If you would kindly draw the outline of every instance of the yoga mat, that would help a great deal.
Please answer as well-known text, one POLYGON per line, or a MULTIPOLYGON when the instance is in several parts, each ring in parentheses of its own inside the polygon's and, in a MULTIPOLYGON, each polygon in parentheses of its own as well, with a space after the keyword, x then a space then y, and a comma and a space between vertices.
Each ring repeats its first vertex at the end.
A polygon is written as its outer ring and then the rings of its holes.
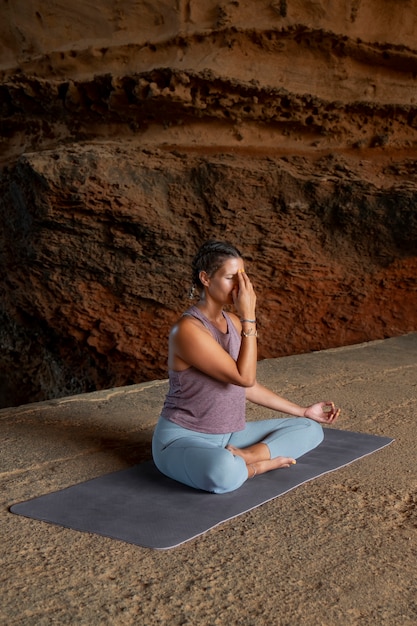
POLYGON ((16 514, 59 525, 75 530, 95 533, 141 546, 156 549, 166 549, 173 548, 204 533, 208 530, 284 494, 302 484, 347 465, 390 444, 393 440, 389 438, 333 429, 325 429, 325 439, 319 447, 300 458, 295 466, 266 473, 244 483, 242 487, 231 493, 218 495, 195 490, 163 476, 151 461, 123 470, 112 473, 12 506, 10 510, 16 514))

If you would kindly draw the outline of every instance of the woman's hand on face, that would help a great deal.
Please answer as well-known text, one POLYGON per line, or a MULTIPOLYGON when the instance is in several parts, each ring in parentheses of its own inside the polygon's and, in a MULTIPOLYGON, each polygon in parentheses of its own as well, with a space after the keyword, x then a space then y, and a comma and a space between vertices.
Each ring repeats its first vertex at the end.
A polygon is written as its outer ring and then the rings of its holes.
POLYGON ((341 412, 340 408, 336 408, 333 402, 325 401, 327 402, 320 402, 312 405, 307 408, 304 413, 304 417, 307 417, 317 422, 322 423, 329 424, 333 423, 337 419, 341 412))
POLYGON ((237 276, 238 283, 233 290, 232 294, 235 308, 240 318, 249 319, 255 319, 256 301, 256 295, 252 283, 244 270, 239 270, 237 276))

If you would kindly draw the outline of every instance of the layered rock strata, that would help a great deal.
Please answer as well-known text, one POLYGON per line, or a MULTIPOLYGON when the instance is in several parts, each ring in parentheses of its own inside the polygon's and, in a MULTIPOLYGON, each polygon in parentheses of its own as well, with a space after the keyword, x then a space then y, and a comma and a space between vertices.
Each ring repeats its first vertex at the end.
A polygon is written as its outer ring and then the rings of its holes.
POLYGON ((417 10, 407 3, 394 11, 391 3, 347 1, 334 10, 325 2, 181 2, 97 1, 97 7, 76 0, 67 8, 32 2, 3 4, 0 101, 1 159, 0 204, 2 280, 0 405, 16 404, 166 376, 166 339, 170 325, 188 304, 189 266, 194 251, 207 237, 226 238, 242 249, 258 292, 260 329, 259 356, 265 358, 393 336, 417 329, 417 214, 416 210, 417 58, 413 33, 417 10))

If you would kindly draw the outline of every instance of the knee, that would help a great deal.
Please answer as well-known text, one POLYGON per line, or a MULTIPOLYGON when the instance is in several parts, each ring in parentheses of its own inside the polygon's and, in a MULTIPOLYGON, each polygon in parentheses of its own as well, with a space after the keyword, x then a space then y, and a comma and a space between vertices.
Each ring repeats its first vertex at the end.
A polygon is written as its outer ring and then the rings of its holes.
POLYGON ((215 464, 207 471, 205 479, 206 482, 205 489, 210 492, 220 494, 231 492, 239 488, 244 483, 247 478, 247 471, 245 462, 240 457, 235 457, 229 452, 225 452, 220 462, 215 464))
POLYGON ((301 418, 307 423, 308 427, 308 434, 310 438, 312 445, 317 446, 323 441, 324 437, 324 432, 321 424, 315 421, 308 418, 301 418))

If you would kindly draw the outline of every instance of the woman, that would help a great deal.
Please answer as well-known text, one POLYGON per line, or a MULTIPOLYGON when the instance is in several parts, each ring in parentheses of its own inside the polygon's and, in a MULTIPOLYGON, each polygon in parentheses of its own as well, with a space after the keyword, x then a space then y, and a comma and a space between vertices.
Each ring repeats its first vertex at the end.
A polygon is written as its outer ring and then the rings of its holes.
POLYGON ((225 493, 237 489, 248 479, 274 469, 290 467, 299 457, 320 444, 323 439, 321 423, 330 424, 336 420, 340 412, 332 402, 320 402, 307 407, 302 407, 283 398, 258 383, 256 379, 257 351, 257 336, 255 311, 256 297, 252 284, 245 271, 243 258, 236 248, 226 243, 211 241, 201 247, 193 261, 193 285, 199 290, 200 298, 197 304, 186 311, 170 332, 168 362, 170 386, 153 438, 152 447, 155 464, 163 474, 192 487, 215 493, 225 493), (250 422, 245 421, 245 400, 295 417, 250 422), (224 308, 233 304, 237 314, 225 312, 224 308))

